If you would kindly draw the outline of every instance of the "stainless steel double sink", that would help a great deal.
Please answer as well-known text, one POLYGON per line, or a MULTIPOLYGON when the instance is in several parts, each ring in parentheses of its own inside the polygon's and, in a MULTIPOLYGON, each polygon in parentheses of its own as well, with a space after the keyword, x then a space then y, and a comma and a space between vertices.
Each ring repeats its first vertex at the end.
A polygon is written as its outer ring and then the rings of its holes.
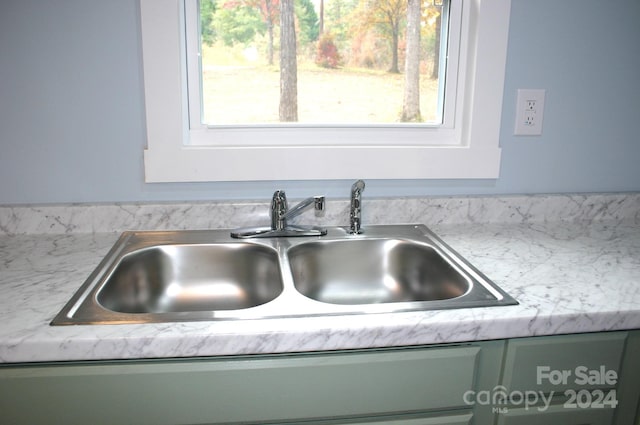
POLYGON ((324 237, 282 237, 258 239, 232 239, 227 230, 124 232, 109 253, 53 321, 51 325, 148 323, 186 321, 249 319, 374 313, 512 305, 518 303, 447 245, 424 225, 366 226, 364 233, 355 235, 340 227, 330 227, 324 237))

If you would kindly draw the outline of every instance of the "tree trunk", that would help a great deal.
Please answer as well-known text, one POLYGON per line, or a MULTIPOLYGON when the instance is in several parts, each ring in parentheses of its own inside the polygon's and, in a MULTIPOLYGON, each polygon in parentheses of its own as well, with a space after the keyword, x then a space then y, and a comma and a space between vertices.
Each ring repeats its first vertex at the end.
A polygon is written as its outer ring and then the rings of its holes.
POLYGON ((319 15, 320 13, 319 20, 319 35, 321 36, 324 32, 324 0, 320 0, 319 15))
POLYGON ((421 4, 421 0, 408 0, 407 17, 406 44, 405 81, 403 107, 401 122, 417 122, 421 121, 420 110, 420 99, 419 94, 420 72, 419 66, 420 60, 420 28, 421 12, 420 8, 421 4))
POLYGON ((281 0, 281 38, 280 42, 281 46, 280 55, 280 95, 279 116, 280 122, 293 122, 298 121, 297 100, 297 66, 295 25, 294 0, 281 0))
POLYGON ((398 59, 399 37, 399 23, 397 19, 396 22, 392 24, 392 62, 388 72, 393 73, 399 73, 398 59))
POLYGON ((268 38, 267 55, 268 65, 274 65, 274 52, 273 48, 274 44, 274 29, 272 5, 271 0, 265 0, 266 14, 267 16, 266 21, 268 33, 268 38))

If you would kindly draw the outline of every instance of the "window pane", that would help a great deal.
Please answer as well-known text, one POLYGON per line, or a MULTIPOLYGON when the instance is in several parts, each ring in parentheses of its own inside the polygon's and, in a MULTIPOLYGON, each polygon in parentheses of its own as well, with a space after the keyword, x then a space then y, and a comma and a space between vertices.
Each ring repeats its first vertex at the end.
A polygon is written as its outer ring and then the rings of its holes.
POLYGON ((203 123, 211 125, 274 124, 286 121, 293 121, 304 124, 388 124, 406 122, 413 123, 438 124, 443 122, 444 82, 448 18, 448 0, 417 0, 412 12, 407 11, 413 1, 401 0, 200 0, 202 99, 203 123), (295 42, 293 79, 294 93, 286 97, 297 112, 293 119, 283 118, 281 104, 281 81, 282 74, 280 65, 281 51, 292 53, 290 46, 281 36, 281 26, 292 20, 285 19, 288 1, 293 3, 295 42), (407 67, 412 65, 418 71, 419 80, 407 81, 407 67), (419 27, 419 41, 410 41, 410 25, 419 27), (417 91, 418 96, 407 96, 408 90, 417 91))

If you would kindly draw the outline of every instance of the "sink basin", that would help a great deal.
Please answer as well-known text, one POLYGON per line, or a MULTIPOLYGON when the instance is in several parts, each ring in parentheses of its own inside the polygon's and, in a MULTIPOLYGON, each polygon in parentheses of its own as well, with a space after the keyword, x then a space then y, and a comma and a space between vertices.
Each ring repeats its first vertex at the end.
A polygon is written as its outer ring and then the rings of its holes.
POLYGON ((462 296, 470 290, 471 282, 454 266, 431 246, 410 241, 393 239, 340 240, 312 242, 299 245, 291 249, 288 254, 295 287, 300 293, 317 301, 342 305, 419 301, 445 300, 462 296))
POLYGON ((53 320, 51 325, 92 324, 156 323, 180 321, 230 320, 360 314, 514 305, 518 303, 423 225, 367 226, 363 234, 351 235, 342 227, 328 227, 326 236, 232 239, 228 230, 124 232, 99 265, 53 320))
POLYGON ((124 256, 118 263, 97 294, 97 303, 111 311, 125 313, 155 313, 242 309, 260 305, 272 300, 280 294, 283 288, 277 252, 266 247, 247 244, 202 244, 198 245, 162 245, 135 251, 124 256))

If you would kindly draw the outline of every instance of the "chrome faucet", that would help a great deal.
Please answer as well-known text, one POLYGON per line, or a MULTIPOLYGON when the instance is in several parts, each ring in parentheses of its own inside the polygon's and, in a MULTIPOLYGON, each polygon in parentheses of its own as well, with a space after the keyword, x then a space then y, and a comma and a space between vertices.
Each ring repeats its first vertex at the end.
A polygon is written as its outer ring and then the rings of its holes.
POLYGON ((303 236, 321 236, 327 233, 326 229, 314 226, 296 226, 288 224, 289 220, 299 215, 309 207, 313 206, 316 211, 324 211, 325 207, 325 196, 316 196, 305 199, 291 209, 288 208, 288 204, 285 192, 282 190, 276 190, 273 195, 270 208, 271 227, 265 227, 245 228, 233 230, 230 235, 235 238, 280 237, 303 236))
POLYGON ((349 232, 352 234, 358 234, 362 233, 361 224, 361 195, 365 188, 365 182, 362 180, 358 180, 351 186, 350 218, 350 227, 349 232))
POLYGON ((287 220, 299 215, 310 206, 313 204, 315 211, 323 211, 325 207, 325 196, 316 196, 305 199, 291 209, 288 209, 288 205, 285 192, 281 190, 279 190, 274 193, 272 200, 270 212, 271 218, 271 229, 281 231, 287 229, 287 220))

